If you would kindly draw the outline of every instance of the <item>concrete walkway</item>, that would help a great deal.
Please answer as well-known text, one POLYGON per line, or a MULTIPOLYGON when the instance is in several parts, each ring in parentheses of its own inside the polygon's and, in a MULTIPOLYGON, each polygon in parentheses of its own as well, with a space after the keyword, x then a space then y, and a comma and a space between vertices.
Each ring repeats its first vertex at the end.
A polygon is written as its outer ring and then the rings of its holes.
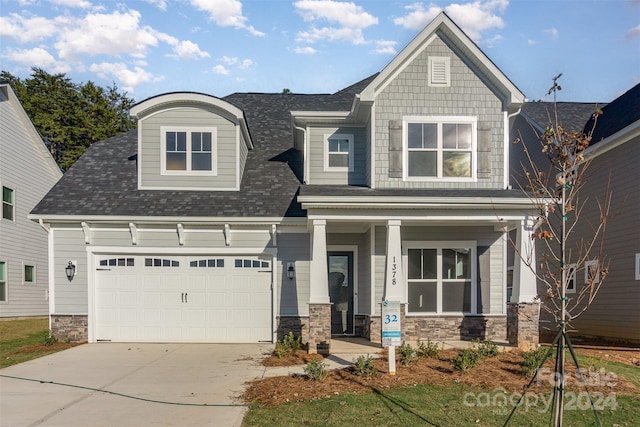
POLYGON ((82 345, 65 351, 0 370, 0 426, 149 426, 153 425, 174 426, 240 426, 246 409, 236 398, 244 389, 244 382, 264 376, 265 368, 258 362, 274 348, 271 344, 121 344, 106 343, 82 345), (96 391, 91 389, 106 390, 130 397, 96 391), (6 377, 17 377, 36 380, 30 381, 6 377), (78 387, 59 385, 50 382, 73 385, 78 387))

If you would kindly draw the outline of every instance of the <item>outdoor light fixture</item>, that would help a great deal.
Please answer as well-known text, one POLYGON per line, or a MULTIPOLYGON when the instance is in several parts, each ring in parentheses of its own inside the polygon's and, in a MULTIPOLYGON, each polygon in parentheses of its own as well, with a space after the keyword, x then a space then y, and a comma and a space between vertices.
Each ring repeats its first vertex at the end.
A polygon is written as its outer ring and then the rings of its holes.
POLYGON ((289 279, 292 280, 294 279, 295 275, 295 269, 294 264, 293 262, 289 262, 287 265, 287 274, 289 279))
POLYGON ((69 281, 73 281, 72 280, 75 275, 76 267, 71 260, 70 262, 69 260, 68 264, 65 269, 66 276, 69 281))

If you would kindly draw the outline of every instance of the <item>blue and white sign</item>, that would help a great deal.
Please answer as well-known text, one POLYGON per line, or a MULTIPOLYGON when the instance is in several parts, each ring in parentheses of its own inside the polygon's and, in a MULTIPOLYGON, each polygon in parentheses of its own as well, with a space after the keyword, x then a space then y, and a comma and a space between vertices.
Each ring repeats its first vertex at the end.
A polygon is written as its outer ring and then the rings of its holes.
POLYGON ((400 311, 400 301, 383 301, 382 306, 382 347, 397 346, 402 346, 400 311))

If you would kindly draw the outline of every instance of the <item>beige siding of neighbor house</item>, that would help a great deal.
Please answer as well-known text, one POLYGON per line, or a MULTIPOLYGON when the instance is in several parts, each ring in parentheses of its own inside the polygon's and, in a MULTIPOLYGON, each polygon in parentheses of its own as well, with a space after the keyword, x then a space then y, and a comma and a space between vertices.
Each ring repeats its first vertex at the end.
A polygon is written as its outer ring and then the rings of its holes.
POLYGON ((49 313, 48 289, 49 285, 48 234, 40 225, 28 219, 27 215, 62 175, 49 154, 45 146, 14 95, 7 86, 0 86, 0 185, 14 190, 14 220, 0 219, 0 261, 6 264, 6 301, 0 301, 0 317, 33 316, 43 316, 49 313), (31 283, 24 283, 24 265, 35 266, 35 281, 31 283))
POLYGON ((164 189, 181 188, 198 190, 213 189, 231 190, 236 189, 239 185, 237 178, 237 161, 246 161, 246 152, 238 151, 239 144, 245 144, 238 139, 237 124, 231 118, 225 117, 220 113, 202 108, 186 107, 180 107, 162 111, 144 118, 140 121, 141 131, 141 153, 139 153, 141 176, 140 187, 145 188, 160 188, 164 189), (216 127, 216 140, 214 144, 214 161, 217 166, 217 176, 189 175, 161 175, 161 126, 216 127))
MULTIPOLYGON (((432 42, 384 88, 375 101, 375 154, 374 175, 375 188, 504 188, 504 117, 501 99, 484 83, 475 70, 456 54, 441 37, 436 36, 432 42), (436 180, 432 181, 403 181, 402 177, 394 178, 389 176, 390 163, 389 158, 389 120, 401 120, 406 116, 456 116, 477 117, 477 129, 488 129, 490 152, 482 154, 483 167, 491 171, 488 177, 481 176, 475 181, 436 180), (450 87, 429 87, 428 82, 429 57, 450 57, 450 87)), ((478 152, 473 168, 477 170, 481 154, 478 152)))
MULTIPOLYGON (((433 227, 403 226, 401 231, 403 244, 413 241, 427 242, 432 241, 477 241, 477 263, 478 267, 477 276, 480 291, 478 295, 478 314, 505 314, 505 301, 504 252, 503 233, 494 231, 492 227, 461 226, 457 227, 433 227)), ((380 313, 380 307, 378 303, 382 301, 384 295, 386 239, 386 227, 377 226, 375 230, 375 253, 373 258, 375 263, 375 302, 376 315, 380 313)), ((406 266, 403 265, 403 272, 406 278, 406 266)))
POLYGON ((310 129, 309 136, 309 185, 362 185, 366 184, 366 132, 365 128, 359 127, 339 127, 325 128, 315 127, 310 129), (352 172, 344 171, 333 171, 325 169, 325 150, 326 141, 325 136, 334 134, 349 135, 353 135, 354 145, 354 166, 352 172))
MULTIPOLYGON (((597 157, 589 167, 587 183, 582 192, 582 198, 586 203, 579 219, 580 224, 572 238, 572 242, 591 236, 591 224, 597 223, 600 214, 597 201, 603 202, 606 192, 611 193, 611 218, 606 227, 603 253, 609 261, 609 272, 591 306, 586 312, 570 323, 575 335, 600 337, 616 340, 640 342, 640 280, 635 279, 635 257, 640 251, 640 227, 638 227, 638 213, 640 209, 640 170, 638 163, 640 156, 640 138, 635 138, 597 157)), ((585 284, 584 272, 578 272, 576 279, 576 294, 569 294, 570 298, 575 296, 585 284)), ((543 326, 549 327, 551 318, 547 315, 543 315, 543 326)), ((540 285, 539 292, 543 292, 544 288, 540 285)))

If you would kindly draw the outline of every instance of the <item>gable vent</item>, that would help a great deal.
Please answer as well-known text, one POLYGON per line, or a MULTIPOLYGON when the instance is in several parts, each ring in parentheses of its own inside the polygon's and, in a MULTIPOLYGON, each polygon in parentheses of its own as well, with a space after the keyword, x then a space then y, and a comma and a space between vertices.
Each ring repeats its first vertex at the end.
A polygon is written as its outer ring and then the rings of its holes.
POLYGON ((429 57, 429 86, 439 86, 448 87, 450 84, 450 57, 429 57))

